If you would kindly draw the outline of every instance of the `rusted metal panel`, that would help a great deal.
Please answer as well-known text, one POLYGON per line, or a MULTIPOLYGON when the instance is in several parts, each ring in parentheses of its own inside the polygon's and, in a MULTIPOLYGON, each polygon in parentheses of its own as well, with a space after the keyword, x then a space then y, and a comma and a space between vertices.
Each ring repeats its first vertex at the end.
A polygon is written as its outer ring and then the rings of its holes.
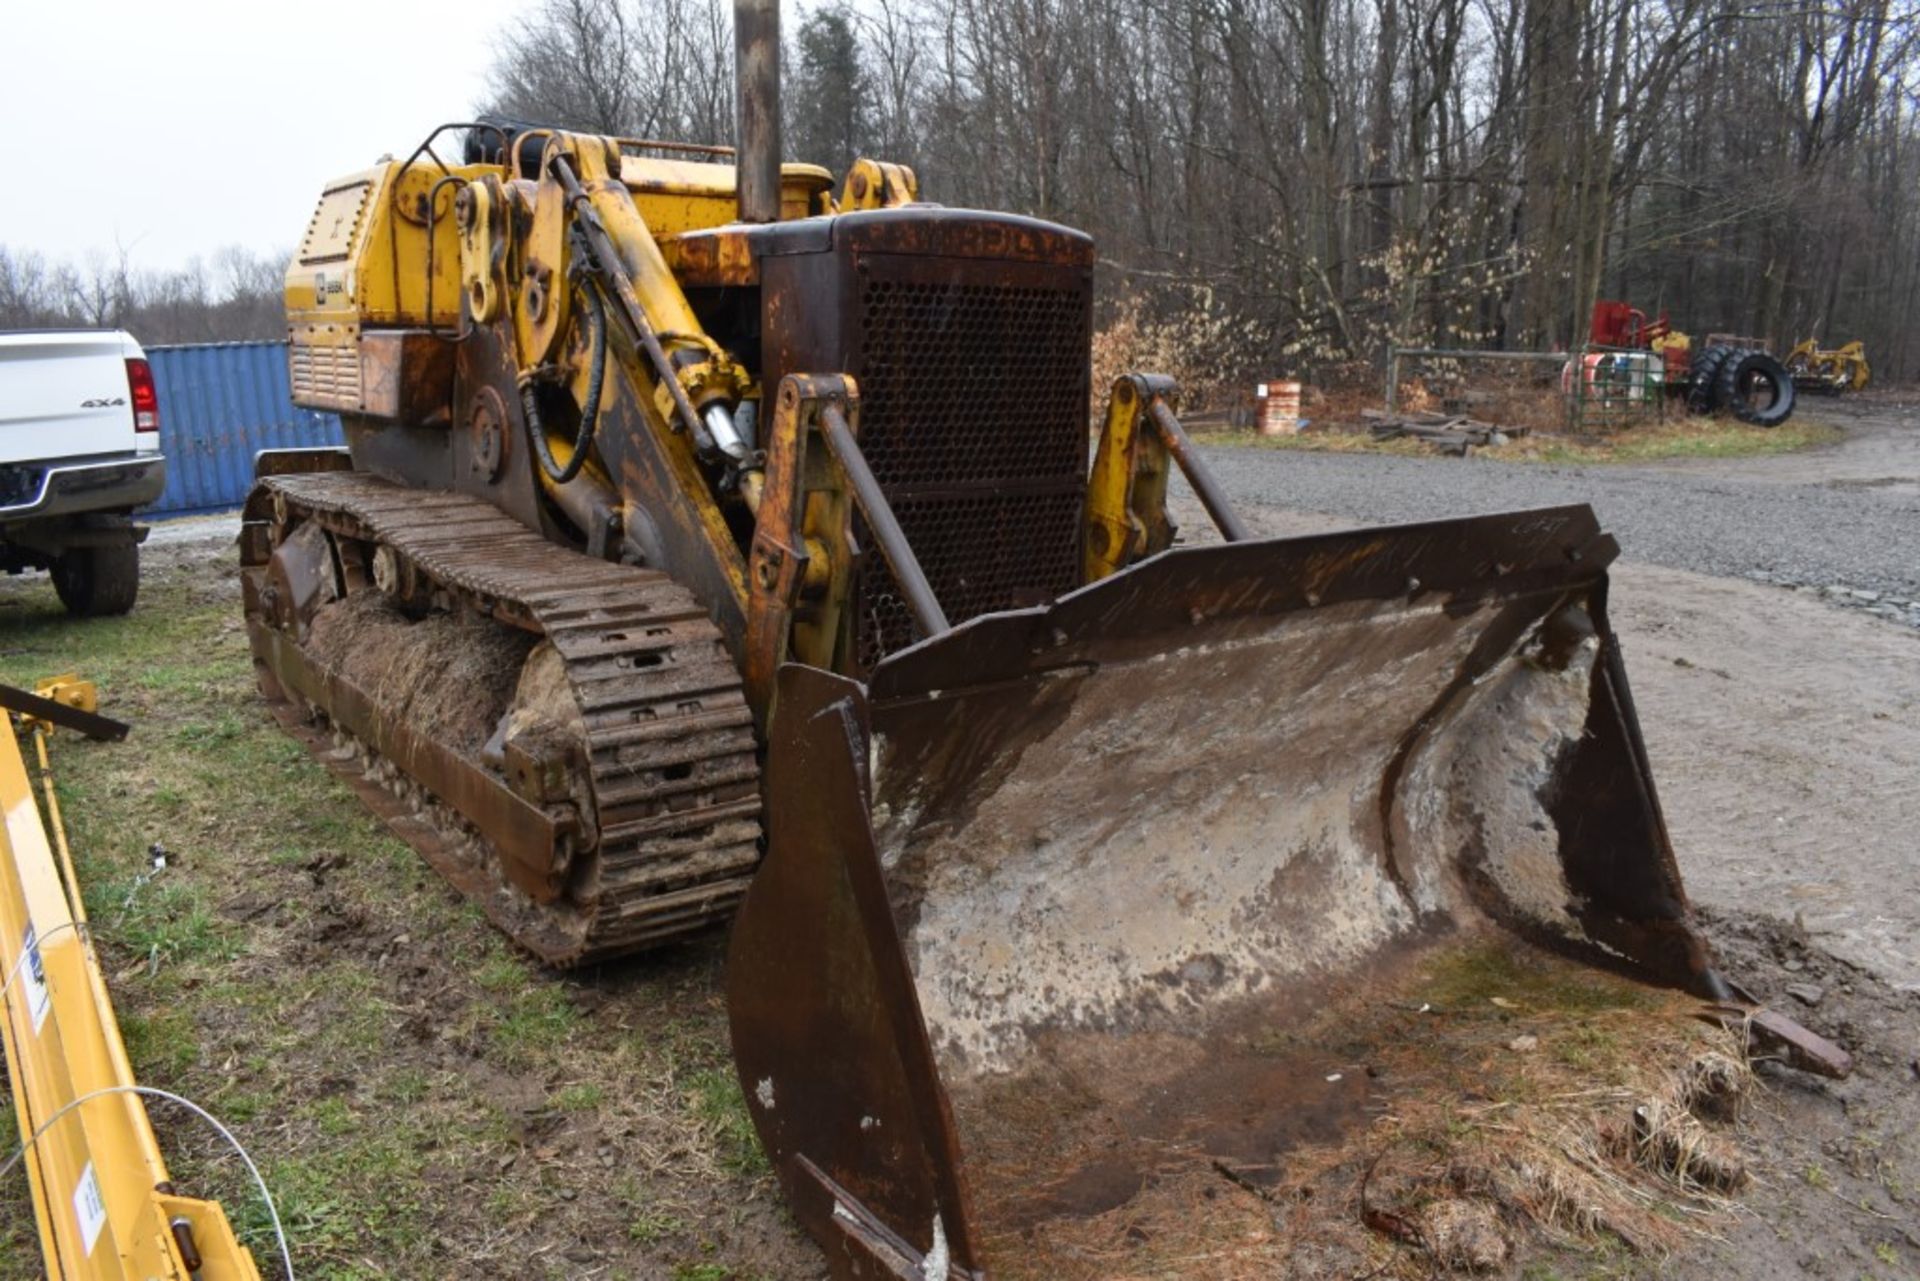
POLYGON ((662 253, 676 278, 687 288, 722 287, 750 287, 759 284, 757 256, 754 252, 755 239, 748 229, 734 226, 692 232, 664 239, 661 244, 662 253))
POLYGON ((782 669, 768 753, 769 854, 736 919, 728 966, 729 1006, 736 1065, 746 1098, 796 1215, 826 1250, 835 1277, 915 1276, 892 1269, 865 1227, 877 1220, 921 1258, 934 1249, 937 1230, 958 1269, 975 1267, 958 1140, 887 897, 888 890, 872 840, 866 770, 870 740, 863 688, 856 682, 792 663, 782 669))
POLYGON ((146 514, 160 517, 240 507, 252 486, 254 456, 263 450, 338 445, 344 441, 338 416, 295 407, 288 378, 288 347, 283 341, 156 346, 147 350, 160 400, 162 453, 168 458, 166 489, 146 514))
POLYGON ((455 347, 443 337, 420 330, 371 330, 362 332, 360 345, 362 413, 419 425, 446 426, 451 422, 455 347))

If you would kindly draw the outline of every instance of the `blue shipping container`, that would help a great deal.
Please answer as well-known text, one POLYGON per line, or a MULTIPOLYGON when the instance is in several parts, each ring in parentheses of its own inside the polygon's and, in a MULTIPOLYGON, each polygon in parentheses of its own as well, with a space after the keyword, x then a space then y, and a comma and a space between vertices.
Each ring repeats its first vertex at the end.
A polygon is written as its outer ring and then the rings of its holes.
POLYGON ((242 342, 147 347, 159 398, 162 451, 168 461, 165 493, 143 514, 159 518, 240 507, 251 487, 255 454, 264 449, 338 445, 344 443, 337 415, 295 407, 291 400, 285 342, 242 342))

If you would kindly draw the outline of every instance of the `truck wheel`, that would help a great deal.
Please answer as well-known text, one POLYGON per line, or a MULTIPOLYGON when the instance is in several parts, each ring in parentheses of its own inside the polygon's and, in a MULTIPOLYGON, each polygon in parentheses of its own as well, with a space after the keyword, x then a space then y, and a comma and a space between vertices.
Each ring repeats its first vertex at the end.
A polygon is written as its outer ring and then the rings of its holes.
POLYGON ((1719 402, 1743 422, 1767 428, 1778 426, 1791 415, 1795 401, 1795 383, 1777 360, 1763 350, 1737 351, 1721 365, 1717 377, 1719 402))
POLYGON ((138 544, 126 544, 72 548, 60 555, 51 566, 51 576, 59 598, 71 614, 86 617, 121 615, 130 611, 135 602, 138 589, 138 544))
POLYGON ((1733 353, 1733 349, 1721 344, 1706 348, 1692 366, 1687 394, 1687 409, 1693 414, 1709 414, 1719 407, 1718 382, 1720 371, 1733 353))

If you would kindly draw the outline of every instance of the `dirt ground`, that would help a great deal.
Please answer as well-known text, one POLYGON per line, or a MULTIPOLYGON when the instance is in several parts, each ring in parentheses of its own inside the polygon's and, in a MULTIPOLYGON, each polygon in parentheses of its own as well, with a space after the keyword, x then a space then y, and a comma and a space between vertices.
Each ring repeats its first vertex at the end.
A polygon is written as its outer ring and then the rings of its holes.
MULTIPOLYGON (((671 1281, 815 1281, 825 1267, 782 1209, 727 1067, 718 940, 564 979, 542 974, 518 958, 269 723, 252 699, 226 521, 181 522, 158 531, 147 553, 147 596, 134 619, 83 630, 61 618, 43 579, 0 584, 0 678, 18 681, 76 662, 102 680, 109 707, 134 719, 141 754, 61 740, 56 754, 118 1001, 142 1079, 187 1091, 236 1124, 281 1194, 304 1277, 446 1277, 488 1274, 671 1281), (172 889, 141 880, 150 841, 165 839, 183 879, 172 889)), ((1855 1054, 1854 1077, 1836 1084, 1762 1061, 1758 1101, 1728 1131, 1757 1181, 1730 1210, 1688 1222, 1671 1255, 1597 1243, 1557 1249, 1535 1236, 1489 1275, 1544 1281, 1557 1277, 1920 1279, 1920 632, 1803 593, 1628 562, 1616 568, 1612 606, 1678 857, 1724 970, 1855 1054)), ((1436 1276, 1433 1260, 1403 1244, 1356 1268, 1294 1262, 1276 1276, 1436 1276)), ((0 1219, 0 1279, 37 1276, 39 1256, 19 1197, 0 1219)), ((159 1121, 181 1177, 221 1189, 220 1163, 189 1127, 159 1121)), ((1794 457, 1739 464, 1826 467, 1835 481, 1885 477, 1884 460, 1794 457)), ((1328 520, 1257 507, 1247 514, 1261 533, 1309 532, 1328 520)), ((223 1194, 258 1243, 259 1215, 230 1187, 223 1194)), ((1226 1187, 1275 1230, 1284 1210, 1226 1187)), ((1331 1212, 1359 1216, 1353 1188, 1343 1183, 1331 1212)), ((1205 1263, 1150 1275, 1207 1277, 1205 1263)))

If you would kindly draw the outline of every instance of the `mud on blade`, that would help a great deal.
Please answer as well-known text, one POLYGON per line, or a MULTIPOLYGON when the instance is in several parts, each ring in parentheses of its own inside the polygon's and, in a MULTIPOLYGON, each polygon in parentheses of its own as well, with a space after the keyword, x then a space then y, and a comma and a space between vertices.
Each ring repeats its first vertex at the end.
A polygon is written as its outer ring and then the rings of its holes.
POLYGON ((1022 1106, 1061 1106, 1063 1080, 1096 1093, 1115 1142, 1216 1151, 1232 1131, 1283 1143, 1296 1117, 1272 1065, 1244 1062, 1248 1030, 1296 1018, 1341 979, 1435 933, 1498 926, 1706 992, 1716 984, 1691 926, 1605 610, 1605 568, 1618 550, 1584 506, 1166 553, 1042 608, 983 617, 881 662, 865 686, 804 667, 784 668, 769 749, 772 848, 737 923, 730 983, 736 1053, 751 1109, 797 1209, 844 1276, 984 1275, 981 1236, 1003 1236, 1009 1217, 1073 1211, 1073 1165, 1010 1152, 995 1123, 1022 1106), (1223 1096, 1189 1088, 1198 1068, 1237 1083, 1223 1096))

